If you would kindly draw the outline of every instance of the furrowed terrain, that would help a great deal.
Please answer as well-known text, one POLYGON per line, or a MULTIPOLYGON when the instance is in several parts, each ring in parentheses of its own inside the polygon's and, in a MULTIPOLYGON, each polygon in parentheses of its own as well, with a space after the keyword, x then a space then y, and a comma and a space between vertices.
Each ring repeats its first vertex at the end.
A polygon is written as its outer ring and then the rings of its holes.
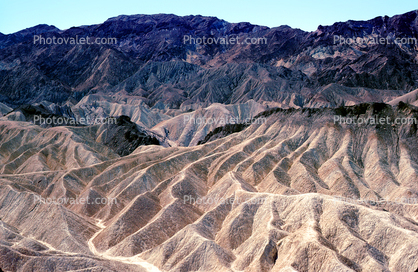
POLYGON ((402 103, 395 107, 384 104, 369 104, 331 109, 273 109, 262 113, 256 118, 264 118, 261 124, 254 123, 243 130, 201 145, 187 147, 139 146, 133 153, 122 157, 104 145, 94 140, 102 127, 98 125, 82 127, 58 127, 42 128, 27 122, 2 120, 0 128, 1 173, 0 178, 1 255, 0 266, 4 271, 29 271, 33 267, 45 271, 147 271, 242 271, 415 271, 418 267, 418 206, 410 201, 418 198, 417 125, 347 125, 334 122, 335 116, 386 117, 418 118, 418 109, 402 103), (48 199, 74 199, 82 197, 93 199, 113 199, 107 203, 91 204, 47 203, 48 199))
POLYGON ((214 17, 196 16, 178 16, 170 14, 118 16, 99 24, 61 30, 53 26, 40 25, 7 35, 0 34, 0 271, 119 271, 313 271, 373 271, 418 272, 418 43, 418 10, 399 15, 379 17, 370 20, 340 22, 308 32, 286 26, 272 28, 244 23, 230 23, 214 17), (33 40, 40 38, 116 38, 116 44, 40 44, 33 40), (185 42, 186 38, 222 38, 227 36, 264 41, 257 44, 199 44, 185 42), (386 39, 387 44, 351 44, 336 42, 336 38, 386 39), (412 43, 395 43, 396 38, 405 39, 412 43))

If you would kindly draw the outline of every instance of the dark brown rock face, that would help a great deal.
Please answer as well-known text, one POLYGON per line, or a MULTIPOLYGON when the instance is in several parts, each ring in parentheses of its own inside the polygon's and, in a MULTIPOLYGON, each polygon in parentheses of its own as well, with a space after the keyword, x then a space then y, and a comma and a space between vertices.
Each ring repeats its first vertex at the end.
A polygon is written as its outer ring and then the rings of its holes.
POLYGON ((417 87, 418 74, 416 43, 396 45, 394 38, 417 39, 417 11, 391 17, 380 17, 367 21, 351 21, 318 28, 316 32, 306 32, 286 26, 270 28, 245 23, 233 24, 213 17, 191 16, 180 17, 168 14, 121 16, 112 18, 99 25, 76 27, 61 32, 52 26, 41 25, 12 34, 0 36, 0 101, 13 106, 45 100, 56 103, 74 99, 78 100, 86 94, 104 90, 111 92, 124 91, 144 97, 152 105, 160 101, 174 108, 186 101, 203 102, 236 103, 240 97, 242 102, 255 98, 282 102, 288 91, 307 98, 306 91, 310 90, 314 93, 320 87, 333 83, 351 87, 394 90, 411 90, 417 87), (118 42, 103 44, 41 44, 34 42, 34 35, 50 38, 115 38, 118 42), (184 41, 184 37, 219 39, 223 37, 254 38, 266 39, 258 44, 198 44, 184 41), (392 37, 385 44, 363 45, 335 42, 335 37, 352 38, 392 37), (168 97, 163 93, 172 92, 168 97), (248 89, 255 90, 248 93, 248 89))

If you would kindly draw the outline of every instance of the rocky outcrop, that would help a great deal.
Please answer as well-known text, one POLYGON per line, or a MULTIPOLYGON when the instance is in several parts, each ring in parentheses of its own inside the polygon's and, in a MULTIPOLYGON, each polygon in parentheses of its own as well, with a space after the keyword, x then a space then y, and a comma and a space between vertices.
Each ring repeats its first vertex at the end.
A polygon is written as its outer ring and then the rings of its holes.
POLYGON ((99 136, 97 137, 97 141, 107 146, 121 156, 126 156, 133 152, 138 146, 143 145, 159 145, 160 143, 157 138, 152 135, 148 135, 145 131, 140 131, 138 126, 135 123, 131 122, 129 117, 123 115, 113 119, 117 122, 114 124, 109 121, 101 126, 98 132, 99 136))

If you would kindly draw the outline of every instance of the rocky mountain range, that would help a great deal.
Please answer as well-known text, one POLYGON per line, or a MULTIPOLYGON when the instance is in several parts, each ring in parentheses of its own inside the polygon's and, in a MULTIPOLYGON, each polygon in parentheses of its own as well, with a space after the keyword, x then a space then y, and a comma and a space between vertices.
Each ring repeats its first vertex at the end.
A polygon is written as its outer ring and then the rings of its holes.
POLYGON ((394 44, 396 38, 418 39, 417 10, 393 17, 380 17, 367 21, 350 21, 329 26, 319 26, 315 32, 306 32, 286 26, 271 28, 244 23, 229 23, 214 17, 192 16, 181 17, 167 14, 149 15, 119 16, 97 25, 75 27, 65 30, 60 30, 53 26, 41 25, 0 37, 0 102, 13 106, 40 102, 44 100, 55 103, 78 100, 87 94, 102 92, 133 94, 144 98, 150 107, 159 102, 172 108, 178 108, 182 105, 197 103, 207 107, 210 103, 244 103, 250 99, 273 101, 287 105, 314 106, 332 104, 337 101, 318 101, 316 96, 329 84, 337 84, 344 93, 347 89, 354 94, 369 92, 377 88, 376 100, 381 96, 386 96, 384 90, 410 91, 418 87, 417 62, 417 43, 394 44), (116 43, 96 44, 42 44, 34 40, 40 36, 47 38, 116 38, 116 43), (388 43, 371 45, 357 44, 351 45, 335 42, 335 36, 348 38, 357 37, 367 38, 378 37, 388 38, 388 43), (184 37, 201 38, 237 37, 241 44, 195 44, 186 42, 184 37), (266 39, 258 44, 247 44, 241 41, 247 38, 266 39))
POLYGON ((0 271, 118 271, 281 271, 374 271, 413 272, 418 270, 418 44, 395 43, 396 39, 418 39, 418 10, 400 15, 379 17, 366 21, 340 22, 308 32, 286 26, 271 28, 244 23, 230 23, 214 17, 173 15, 169 14, 118 16, 99 24, 61 30, 53 26, 40 25, 8 35, 0 34, 0 271), (39 44, 34 37, 47 39, 116 38, 116 44, 39 44), (220 38, 261 39, 259 44, 196 44, 185 42, 186 38, 220 38), (369 40, 385 36, 385 44, 349 44, 340 41, 354 37, 369 40))

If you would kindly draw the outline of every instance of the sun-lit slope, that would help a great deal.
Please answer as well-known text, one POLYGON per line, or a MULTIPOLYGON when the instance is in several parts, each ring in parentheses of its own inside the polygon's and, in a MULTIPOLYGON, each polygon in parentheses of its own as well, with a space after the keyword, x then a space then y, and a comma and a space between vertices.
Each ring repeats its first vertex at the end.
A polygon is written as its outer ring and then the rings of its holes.
POLYGON ((87 254, 68 254, 67 252, 59 250, 47 243, 19 234, 19 230, 3 222, 0 222, 0 237, 2 241, 0 248, 0 265, 4 271, 58 271, 130 271, 143 272, 148 271, 139 265, 121 263, 123 262, 112 261, 87 254))
MULTIPOLYGON (((414 255, 417 231, 414 221, 418 219, 418 210, 412 206, 396 204, 372 205, 351 205, 322 195, 331 195, 376 200, 382 198, 395 201, 401 197, 416 198, 417 174, 417 159, 412 150, 417 146, 416 132, 409 126, 357 127, 331 124, 332 112, 325 110, 308 110, 273 114, 263 126, 252 126, 245 131, 197 148, 202 152, 206 145, 212 149, 206 155, 177 172, 173 169, 169 178, 162 177, 160 184, 153 189, 151 195, 145 192, 122 210, 119 219, 132 213, 140 198, 154 198, 155 216, 145 225, 143 217, 135 228, 135 220, 129 220, 129 231, 118 232, 118 237, 126 237, 118 244, 108 243, 112 255, 132 256, 138 254, 161 268, 187 271, 202 267, 209 270, 232 267, 243 269, 251 264, 256 272, 261 267, 271 268, 279 261, 278 268, 293 267, 299 270, 317 271, 321 265, 324 271, 331 271, 335 269, 408 271, 410 267, 418 266, 414 255), (270 222, 274 219, 267 216, 277 211, 268 211, 266 201, 287 207, 290 200, 295 202, 289 210, 296 210, 288 220, 291 231, 278 229, 279 234, 266 232, 268 225, 255 230, 252 222, 270 222), (184 202, 185 196, 200 197, 209 201, 234 198, 240 191, 260 200, 254 204, 236 200, 234 205, 191 205, 184 202), (323 218, 319 227, 309 220, 301 222, 303 214, 310 214, 302 209, 312 209, 312 218, 318 218, 316 208, 311 206, 312 197, 324 207, 323 218), (387 237, 388 241, 396 239, 391 246, 377 239, 370 231, 376 231, 377 221, 384 232, 387 228, 394 234, 387 237), (348 246, 342 237, 352 240, 356 248, 341 254, 348 246), (393 249, 397 243, 406 244, 403 254, 393 249), (303 252, 309 249, 320 250, 320 257, 303 252), (266 215, 256 221, 248 216, 256 216, 259 212, 266 215), (401 223, 387 211, 402 215, 401 223), (226 219, 233 214, 230 227, 226 226, 226 219), (177 216, 177 211, 188 212, 186 217, 177 216), (335 234, 336 224, 341 226, 341 233, 335 234), (329 264, 322 264, 321 258, 328 258, 329 264), (299 195, 292 197, 278 196, 282 194, 299 195), (300 193, 320 193, 320 195, 304 195, 300 193), (397 233, 400 226, 406 230, 397 233), (194 219, 201 213, 200 219, 194 219), (299 257, 294 257, 290 250, 299 257), (307 258, 309 262, 300 261, 307 258), (247 243, 240 248, 241 243, 247 243)), ((96 241, 98 245, 112 237, 117 223, 113 220, 96 241)), ((364 117, 375 111, 381 113, 394 114, 388 106, 374 105, 364 109, 364 117)), ((411 113, 406 109, 402 112, 397 116, 407 116, 411 113)))
POLYGON ((44 171, 56 171, 82 167, 92 165, 113 158, 119 157, 108 148, 95 142, 93 136, 98 127, 96 126, 81 128, 55 127, 44 129, 27 122, 22 122, 0 121, 0 160, 1 164, 0 173, 7 174, 15 174, 44 171))
POLYGON ((188 146, 194 146, 201 140, 203 140, 208 133, 217 127, 232 123, 242 123, 246 122, 250 124, 253 117, 266 109, 266 106, 251 100, 246 103, 241 104, 227 105, 219 104, 215 103, 208 107, 196 110, 189 113, 184 113, 167 120, 161 122, 152 128, 152 130, 161 135, 165 136, 170 141, 171 145, 188 146))
MULTIPOLYGON (((51 236, 68 237, 67 252, 83 253, 87 250, 110 260, 140 258, 165 271, 238 271, 246 269, 250 271, 415 271, 418 267, 418 206, 400 201, 404 199, 413 200, 418 198, 418 142, 416 124, 352 125, 334 123, 335 116, 368 118, 389 116, 393 120, 399 117, 418 117, 416 108, 406 105, 393 108, 383 104, 363 104, 358 106, 328 109, 271 110, 260 115, 265 118, 265 124, 253 124, 244 130, 202 145, 185 147, 140 146, 132 154, 58 171, 23 173, 16 175, 1 175, 3 203, 12 203, 11 208, 4 204, 0 206, 0 217, 6 223, 23 230, 24 234, 58 247, 42 228, 34 227, 27 220, 29 209, 31 218, 48 218, 48 213, 75 223, 67 227, 71 231, 60 234, 64 226, 61 220, 56 220, 55 231, 51 236), (90 205, 84 204, 59 206, 44 213, 42 205, 31 211, 30 202, 18 199, 40 194, 44 197, 68 197, 115 198, 117 202, 90 205), (349 200, 359 198, 369 200, 387 200, 376 203, 349 200), (87 232, 76 232, 83 227, 87 232)), ((91 128, 63 128, 89 139, 98 133, 91 128)), ((1 131, 1 139, 16 129, 9 121, 1 131)), ((35 136, 43 129, 33 128, 35 136)), ((2 157, 6 163, 10 155, 2 157)))
POLYGON ((246 192, 245 190, 237 190, 231 196, 237 205, 222 204, 207 210, 203 216, 193 224, 188 226, 164 243, 140 255, 147 260, 168 271, 194 271, 200 267, 209 271, 247 270, 252 271, 279 271, 291 267, 297 271, 413 271, 418 265, 415 255, 417 249, 418 227, 405 218, 359 205, 354 205, 333 199, 324 195, 312 194, 289 196, 246 192))
POLYGON ((396 105, 400 102, 402 102, 414 105, 414 106, 418 106, 418 89, 415 90, 410 92, 406 94, 394 99, 387 103, 391 105, 396 105))
POLYGON ((140 97, 121 95, 106 96, 106 95, 95 94, 86 96, 71 108, 75 115, 79 118, 84 118, 88 117, 92 122, 101 122, 101 118, 112 117, 117 117, 123 115, 129 116, 133 122, 145 127, 150 128, 162 121, 169 119, 170 117, 164 114, 163 111, 156 108, 151 108, 144 103, 140 97))
POLYGON ((99 229, 93 224, 93 220, 88 220, 77 215, 60 205, 44 203, 40 200, 40 196, 33 193, 28 192, 22 188, 17 188, 12 185, 2 185, 0 189, 1 194, 0 201, 1 205, 0 212, 0 216, 3 221, 19 229, 24 236, 29 236, 52 245, 55 248, 64 251, 88 254, 89 250, 86 241, 99 229))

